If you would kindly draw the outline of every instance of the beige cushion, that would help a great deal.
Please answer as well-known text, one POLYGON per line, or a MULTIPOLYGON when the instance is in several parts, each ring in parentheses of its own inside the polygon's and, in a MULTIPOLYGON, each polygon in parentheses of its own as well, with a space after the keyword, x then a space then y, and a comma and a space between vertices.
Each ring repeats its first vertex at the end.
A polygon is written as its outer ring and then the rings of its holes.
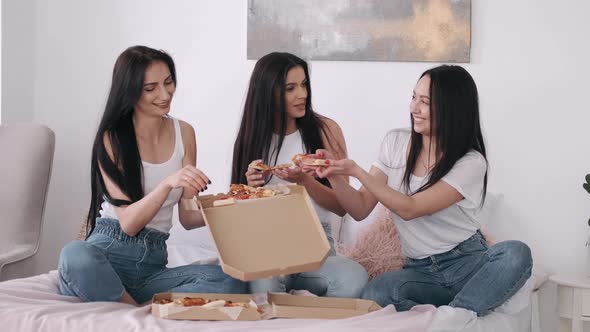
POLYGON ((43 215, 54 153, 55 136, 52 130, 42 125, 29 123, 1 124, 0 127, 0 220, 2 227, 0 234, 0 271, 3 265, 21 260, 34 255, 37 251, 41 232, 43 215))

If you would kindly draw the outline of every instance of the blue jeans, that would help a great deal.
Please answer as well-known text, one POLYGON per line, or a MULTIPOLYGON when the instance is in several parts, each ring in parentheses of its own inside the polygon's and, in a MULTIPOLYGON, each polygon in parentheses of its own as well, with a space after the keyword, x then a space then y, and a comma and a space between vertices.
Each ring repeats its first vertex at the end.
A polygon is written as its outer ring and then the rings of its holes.
POLYGON ((368 275, 365 269, 361 265, 354 261, 344 257, 336 256, 334 248, 334 243, 329 224, 322 223, 331 247, 329 256, 324 263, 318 270, 256 280, 250 282, 250 293, 279 292, 287 292, 291 290, 306 290, 320 296, 337 297, 358 298, 368 279, 368 275))
POLYGON ((432 304, 436 306, 446 305, 463 308, 476 312, 478 316, 484 315, 504 302, 518 291, 530 276, 533 264, 530 248, 520 241, 507 241, 496 244, 489 248, 480 232, 477 233, 448 252, 421 259, 407 259, 402 270, 387 272, 369 282, 361 294, 363 298, 373 300, 383 306, 394 304, 398 311, 405 311, 418 304, 432 304))
POLYGON ((227 276, 218 265, 190 265, 166 269, 167 259, 166 241, 169 234, 146 228, 133 237, 126 235, 121 229, 118 221, 114 219, 98 218, 92 235, 85 241, 74 241, 67 244, 61 251, 59 263, 59 283, 60 291, 63 295, 76 296, 85 301, 119 301, 126 290, 140 304, 152 299, 153 294, 161 292, 229 293, 246 293, 248 284, 227 276))

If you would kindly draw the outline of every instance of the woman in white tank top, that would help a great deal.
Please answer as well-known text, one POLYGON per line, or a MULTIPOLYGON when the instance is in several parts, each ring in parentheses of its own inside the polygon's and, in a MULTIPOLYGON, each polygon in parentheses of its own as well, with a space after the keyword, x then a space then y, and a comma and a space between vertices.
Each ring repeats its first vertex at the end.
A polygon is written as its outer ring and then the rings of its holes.
POLYGON ((167 260, 166 241, 171 226, 173 206, 178 204, 180 223, 187 229, 202 227, 204 223, 200 212, 186 209, 180 202, 181 197, 187 199, 206 189, 210 179, 196 167, 196 144, 194 129, 188 124, 168 116, 176 84, 175 66, 171 57, 166 53, 143 46, 135 46, 129 48, 120 55, 114 67, 111 89, 93 146, 91 168, 92 197, 88 217, 89 233, 86 240, 70 242, 61 251, 59 265, 61 294, 79 297, 84 301, 118 301, 131 304, 142 303, 152 298, 154 293, 170 292, 240 293, 246 291, 246 284, 225 275, 218 265, 192 265, 166 269, 167 260))
MULTIPOLYGON (((343 158, 346 156, 346 148, 341 129, 334 121, 313 112, 311 104, 311 88, 307 63, 294 55, 287 53, 271 53, 258 60, 252 74, 245 104, 242 121, 234 147, 232 170, 232 183, 241 183, 256 187, 270 183, 296 183, 305 187, 312 199, 332 247, 333 242, 327 218, 330 212, 343 216, 345 212, 338 202, 335 195, 328 182, 320 180, 314 176, 313 170, 303 172, 299 164, 289 169, 261 172, 247 167, 253 160, 260 160, 271 166, 281 164, 290 163, 293 156, 299 153, 314 153, 319 149, 326 149, 343 158)), ((273 278, 256 280, 250 283, 251 291, 255 293, 270 291, 277 292, 285 292, 293 290, 307 290, 320 296, 345 297, 358 297, 368 278, 367 273, 358 263, 343 257, 337 256, 332 248, 331 255, 319 270, 273 278)))

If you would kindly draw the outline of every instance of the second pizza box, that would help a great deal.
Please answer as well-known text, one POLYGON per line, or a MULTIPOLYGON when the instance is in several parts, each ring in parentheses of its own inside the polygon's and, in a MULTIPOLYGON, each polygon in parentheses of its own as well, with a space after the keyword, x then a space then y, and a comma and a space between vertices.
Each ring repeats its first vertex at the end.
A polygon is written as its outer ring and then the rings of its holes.
POLYGON ((225 273, 240 280, 247 281, 281 275, 310 271, 319 269, 329 254, 330 247, 322 226, 308 194, 303 186, 290 185, 288 194, 265 198, 245 200, 236 200, 232 205, 214 206, 214 202, 221 199, 223 195, 207 195, 199 197, 198 206, 211 233, 218 252, 221 266, 225 273))
POLYGON ((364 314, 381 309, 379 305, 373 301, 361 299, 325 297, 301 296, 296 296, 287 294, 269 293, 267 300, 271 308, 271 316, 278 318, 301 318, 324 319, 336 319, 352 317, 364 314))

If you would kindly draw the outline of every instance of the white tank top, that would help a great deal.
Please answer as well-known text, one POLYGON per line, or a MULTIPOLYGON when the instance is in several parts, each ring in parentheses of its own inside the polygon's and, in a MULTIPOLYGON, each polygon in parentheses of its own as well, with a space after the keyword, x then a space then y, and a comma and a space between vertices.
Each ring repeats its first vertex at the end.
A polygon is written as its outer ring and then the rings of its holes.
MULTIPOLYGON (((154 164, 142 161, 143 169, 143 188, 146 195, 157 187, 157 185, 167 177, 182 168, 182 164, 184 156, 184 148, 178 119, 170 117, 173 121, 175 130, 175 144, 172 156, 169 160, 159 164, 154 164)), ((159 211, 145 227, 157 230, 161 232, 168 233, 172 226, 172 221, 173 209, 181 197, 182 193, 182 188, 172 189, 159 211)), ((105 200, 101 205, 100 216, 104 218, 109 218, 118 219, 113 206, 105 200)))
MULTIPOLYGON (((275 165, 282 164, 292 163, 292 157, 296 154, 307 153, 299 130, 295 132, 285 136, 282 146, 275 165)), ((317 204, 312 198, 312 201, 319 218, 322 223, 328 223, 328 217, 333 213, 317 204)), ((279 139, 279 135, 273 134, 270 151, 271 151, 269 163, 273 164, 279 139)), ((289 184, 289 182, 283 180, 273 175, 268 184, 274 185, 275 184, 289 184)))

